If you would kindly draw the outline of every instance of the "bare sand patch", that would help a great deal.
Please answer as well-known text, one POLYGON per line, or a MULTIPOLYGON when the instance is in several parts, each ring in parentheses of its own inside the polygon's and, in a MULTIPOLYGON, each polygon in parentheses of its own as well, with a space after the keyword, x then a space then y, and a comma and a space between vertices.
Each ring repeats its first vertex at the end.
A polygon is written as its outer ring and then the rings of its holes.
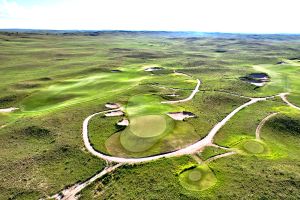
POLYGON ((19 108, 13 107, 9 107, 11 108, 0 109, 0 113, 8 113, 12 112, 16 110, 19 110, 19 108))
POLYGON ((129 120, 125 118, 124 118, 118 122, 117 123, 118 126, 128 126, 129 124, 129 120))
POLYGON ((143 69, 147 72, 158 71, 163 69, 165 68, 159 67, 150 67, 143 69))
POLYGON ((190 112, 184 111, 182 112, 171 112, 167 114, 168 116, 175 120, 181 121, 185 119, 186 118, 191 118, 196 117, 196 115, 190 112))
POLYGON ((120 108, 120 105, 116 103, 107 103, 106 102, 105 107, 111 109, 115 109, 120 108))
POLYGON ((167 94, 164 96, 173 97, 178 97, 180 95, 176 94, 167 94))

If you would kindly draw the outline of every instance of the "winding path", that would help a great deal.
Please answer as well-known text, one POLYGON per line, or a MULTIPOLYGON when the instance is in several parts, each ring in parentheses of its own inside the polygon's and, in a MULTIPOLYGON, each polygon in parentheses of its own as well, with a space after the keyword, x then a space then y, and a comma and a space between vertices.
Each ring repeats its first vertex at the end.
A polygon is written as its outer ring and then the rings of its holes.
POLYGON ((229 152, 217 155, 214 156, 209 158, 210 159, 205 160, 204 163, 208 163, 212 161, 217 160, 217 159, 229 156, 236 154, 238 153, 233 151, 231 152, 229 152))
POLYGON ((274 116, 278 114, 279 113, 273 113, 269 115, 263 119, 257 127, 256 132, 256 139, 260 140, 260 133, 262 128, 267 121, 274 116))
POLYGON ((99 173, 94 176, 86 181, 80 184, 77 184, 64 190, 60 193, 54 195, 48 198, 50 199, 69 200, 75 200, 77 199, 76 196, 80 191, 92 183, 96 180, 100 178, 106 174, 111 172, 116 169, 122 165, 121 163, 120 163, 113 166, 107 167, 99 173))
POLYGON ((160 103, 167 104, 172 104, 186 102, 192 100, 197 92, 199 91, 199 88, 201 84, 201 82, 198 78, 197 80, 197 84, 195 88, 190 95, 190 96, 184 99, 180 100, 168 101, 164 101, 160 103))
POLYGON ((300 107, 297 106, 289 102, 287 98, 286 99, 286 95, 290 94, 288 93, 281 93, 277 96, 280 96, 283 101, 288 105, 296 109, 300 110, 300 107))

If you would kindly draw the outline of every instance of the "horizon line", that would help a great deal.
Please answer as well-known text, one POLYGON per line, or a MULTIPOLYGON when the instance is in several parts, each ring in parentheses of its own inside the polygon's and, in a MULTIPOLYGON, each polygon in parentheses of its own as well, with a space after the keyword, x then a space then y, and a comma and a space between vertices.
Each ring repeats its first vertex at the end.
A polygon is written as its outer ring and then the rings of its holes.
POLYGON ((162 32, 181 33, 208 33, 231 34, 235 34, 248 35, 252 34, 259 35, 300 35, 300 31, 299 33, 285 32, 231 32, 211 31, 204 31, 184 30, 142 30, 144 29, 139 30, 121 29, 53 29, 33 28, 0 28, 0 31, 8 31, 15 32, 16 30, 31 31, 75 31, 73 32, 77 31, 86 32, 91 31, 110 32, 122 32, 120 31, 127 32, 162 32))

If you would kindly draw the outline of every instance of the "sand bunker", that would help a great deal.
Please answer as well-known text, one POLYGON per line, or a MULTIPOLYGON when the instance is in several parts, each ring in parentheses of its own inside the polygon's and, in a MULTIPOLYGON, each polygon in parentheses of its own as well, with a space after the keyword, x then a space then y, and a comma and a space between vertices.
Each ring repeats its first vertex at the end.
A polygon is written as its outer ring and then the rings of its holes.
POLYGON ((164 96, 173 97, 178 97, 180 95, 176 94, 167 94, 164 96))
POLYGON ((191 118, 196 117, 196 115, 190 112, 182 111, 184 112, 171 112, 167 114, 168 116, 175 120, 182 121, 186 118, 191 118))
POLYGON ((158 71, 163 69, 165 68, 159 67, 148 67, 150 68, 146 68, 145 71, 150 72, 154 71, 158 71))
POLYGON ((125 118, 124 118, 118 122, 117 123, 118 126, 128 126, 129 124, 129 120, 125 118))
POLYGON ((106 102, 105 107, 111 109, 115 109, 120 108, 120 105, 116 103, 107 103, 106 102))
POLYGON ((0 109, 0 113, 9 113, 19 109, 20 108, 13 107, 9 107, 11 108, 0 109))
POLYGON ((270 81, 270 78, 268 74, 264 73, 251 73, 244 77, 240 77, 240 81, 241 80, 256 86, 258 87, 262 87, 263 86, 268 82, 270 81))
POLYGON ((122 116, 125 114, 121 111, 112 111, 104 114, 106 115, 104 116, 109 117, 118 116, 122 116))

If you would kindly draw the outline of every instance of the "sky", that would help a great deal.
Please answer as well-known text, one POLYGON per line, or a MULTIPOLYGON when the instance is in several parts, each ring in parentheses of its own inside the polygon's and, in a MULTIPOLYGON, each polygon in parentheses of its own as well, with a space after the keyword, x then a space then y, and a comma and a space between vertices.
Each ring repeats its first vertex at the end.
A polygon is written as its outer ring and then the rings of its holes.
POLYGON ((300 17, 299 13, 300 5, 300 0, 43 0, 0 0, 0 29, 14 28, 29 29, 81 30, 154 30, 179 31, 220 32, 245 33, 300 33, 300 17))

